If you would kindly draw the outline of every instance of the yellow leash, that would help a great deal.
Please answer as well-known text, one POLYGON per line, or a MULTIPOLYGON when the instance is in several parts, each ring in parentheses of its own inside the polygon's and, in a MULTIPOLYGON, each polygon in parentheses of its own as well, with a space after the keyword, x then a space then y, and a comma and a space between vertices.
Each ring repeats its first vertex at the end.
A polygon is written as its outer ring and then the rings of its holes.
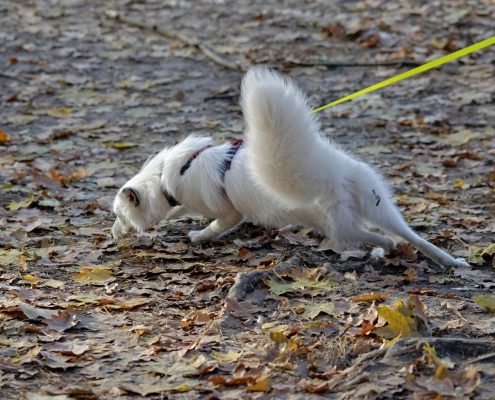
POLYGON ((329 108, 382 88, 400 81, 442 65, 484 48, 488 47, 495 44, 495 36, 493 36, 462 49, 461 49, 450 54, 431 61, 427 63, 395 76, 361 90, 337 100, 322 106, 313 110, 313 112, 319 112, 329 108))

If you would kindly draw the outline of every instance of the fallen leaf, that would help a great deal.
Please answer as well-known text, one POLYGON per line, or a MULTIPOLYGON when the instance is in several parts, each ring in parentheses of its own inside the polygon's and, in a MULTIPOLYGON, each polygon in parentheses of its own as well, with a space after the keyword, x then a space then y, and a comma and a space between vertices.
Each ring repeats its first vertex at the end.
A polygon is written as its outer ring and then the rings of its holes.
POLYGON ((317 304, 313 303, 312 304, 304 305, 305 310, 304 311, 303 317, 310 318, 308 319, 313 319, 317 317, 320 313, 324 313, 329 315, 331 316, 335 316, 336 314, 336 310, 334 304, 330 302, 326 302, 326 303, 317 304))
POLYGON ((486 310, 490 312, 495 313, 495 296, 491 295, 477 295, 479 296, 474 296, 473 299, 478 305, 482 307, 486 310))
POLYGON ((237 361, 242 355, 242 351, 238 352, 237 352, 230 350, 226 353, 219 352, 217 351, 213 351, 212 354, 213 359, 214 359, 219 362, 227 363, 231 363, 237 361))
POLYGON ((270 390, 270 385, 269 380, 266 378, 257 382, 253 385, 249 385, 245 387, 247 391, 256 392, 269 392, 270 390))
POLYGON ((135 147, 139 145, 137 143, 129 142, 113 142, 108 144, 110 148, 111 147, 120 150, 122 150, 135 147))
POLYGON ((40 353, 43 357, 43 364, 48 367, 52 369, 61 369, 66 370, 64 369, 75 367, 76 363, 72 360, 72 356, 65 355, 58 353, 46 351, 43 351, 40 353))
POLYGON ((52 316, 57 314, 58 312, 59 311, 35 307, 30 305, 26 303, 20 303, 19 307, 26 317, 31 320, 35 320, 39 318, 48 319, 52 318, 52 316))
POLYGON ((49 287, 59 289, 57 288, 62 288, 65 286, 65 282, 59 280, 53 279, 46 279, 48 280, 43 280, 40 282, 39 282, 37 286, 40 287, 49 287))
POLYGON ((60 118, 68 116, 72 114, 72 110, 68 108, 55 108, 53 109, 47 110, 46 114, 54 117, 60 118))
POLYGON ((479 265, 483 265, 485 262, 489 263, 494 258, 495 254, 495 244, 492 244, 484 248, 483 247, 471 246, 469 248, 469 254, 468 258, 469 262, 475 264, 479 265))
POLYGON ((22 276, 22 282, 34 284, 35 283, 37 283, 43 280, 43 279, 37 276, 31 274, 27 274, 27 275, 22 276))
POLYGON ((112 270, 108 268, 101 268, 97 267, 92 269, 90 268, 84 268, 77 273, 78 274, 73 275, 73 279, 79 283, 97 285, 104 285, 115 280, 112 270))
POLYGON ((135 298, 131 299, 127 299, 123 301, 120 301, 114 304, 110 304, 106 305, 107 308, 114 309, 123 309, 130 310, 150 303, 152 301, 148 298, 135 298))
POLYGON ((391 294, 384 292, 372 292, 368 294, 364 294, 353 296, 350 300, 354 302, 364 302, 381 301, 385 300, 389 298, 390 298, 391 294))
POLYGON ((0 129, 0 144, 4 144, 10 142, 10 139, 6 132, 0 129))
POLYGON ((333 289, 335 284, 331 279, 325 278, 321 280, 313 279, 313 277, 301 277, 291 282, 286 282, 283 280, 276 278, 271 278, 266 282, 271 292, 277 295, 281 295, 289 292, 293 292, 308 291, 314 294, 321 292, 325 292, 329 291, 333 289))
POLYGON ((442 142, 446 143, 452 146, 459 146, 467 143, 471 140, 479 137, 480 135, 471 131, 467 130, 463 130, 453 134, 452 134, 442 139, 442 142))
POLYGON ((309 393, 319 394, 328 392, 329 391, 329 387, 328 382, 324 381, 314 381, 316 382, 306 383, 304 386, 304 390, 309 393))
POLYGON ((414 314, 418 314, 425 318, 422 310, 415 310, 419 306, 415 303, 415 299, 410 299, 406 304, 403 300, 398 300, 393 307, 386 305, 382 305, 377 308, 378 315, 388 323, 386 326, 380 327, 374 330, 373 333, 388 339, 392 339, 398 336, 405 337, 419 337, 423 335, 419 332, 420 324, 424 325, 423 319, 414 314))
POLYGON ((18 115, 13 115, 6 118, 7 122, 17 125, 26 125, 30 124, 36 120, 38 119, 38 117, 34 115, 22 114, 16 114, 18 115))
POLYGON ((79 322, 75 314, 65 310, 60 310, 57 314, 53 314, 49 319, 43 319, 43 322, 51 329, 55 330, 59 332, 63 332, 70 328, 75 326, 79 322))
POLYGON ((22 208, 27 208, 33 203, 34 199, 34 195, 30 195, 29 197, 23 200, 19 201, 12 201, 7 205, 7 209, 11 211, 16 211, 22 208))
POLYGON ((269 333, 270 339, 275 342, 278 343, 282 343, 286 341, 287 341, 287 336, 280 330, 271 330, 269 333))

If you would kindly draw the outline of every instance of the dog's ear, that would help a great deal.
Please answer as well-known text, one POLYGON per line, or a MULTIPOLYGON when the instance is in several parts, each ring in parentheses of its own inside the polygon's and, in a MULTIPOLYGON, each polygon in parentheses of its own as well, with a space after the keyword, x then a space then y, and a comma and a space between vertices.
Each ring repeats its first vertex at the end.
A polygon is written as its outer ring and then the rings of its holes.
POLYGON ((143 165, 142 164, 141 170, 143 170, 155 156, 154 155, 150 155, 146 160, 143 165))
POLYGON ((129 202, 133 203, 136 208, 140 205, 139 193, 136 189, 129 187, 127 187, 122 189, 122 193, 126 198, 129 202))

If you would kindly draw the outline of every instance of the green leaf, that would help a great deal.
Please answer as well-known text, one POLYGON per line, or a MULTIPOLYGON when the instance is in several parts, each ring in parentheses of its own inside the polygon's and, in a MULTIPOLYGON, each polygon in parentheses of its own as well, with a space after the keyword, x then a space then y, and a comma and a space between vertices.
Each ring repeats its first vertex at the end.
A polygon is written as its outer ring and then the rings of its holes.
POLYGON ((17 249, 10 249, 8 250, 0 249, 0 266, 18 265, 19 261, 19 256, 23 253, 17 249))
POLYGON ((491 295, 480 295, 478 296, 474 296, 473 299, 477 304, 485 309, 490 312, 495 313, 495 296, 491 295))
POLYGON ((486 262, 488 262, 494 257, 495 253, 495 244, 492 244, 484 248, 475 246, 469 246, 469 255, 468 259, 470 263, 476 264, 478 265, 482 265, 486 262))
POLYGON ((330 302, 326 302, 328 303, 316 304, 312 304, 304 305, 304 309, 303 317, 310 318, 308 319, 313 319, 317 317, 320 313, 325 313, 332 316, 336 315, 336 310, 334 304, 330 302))
POLYGON ((27 125, 38 119, 38 117, 34 115, 20 114, 16 115, 14 115, 7 117, 7 122, 17 125, 27 125))
POLYGON ((467 143, 472 139, 478 138, 480 135, 477 133, 467 130, 462 130, 462 131, 452 134, 449 135, 445 138, 442 141, 450 145, 451 146, 459 146, 467 143))
POLYGON ((33 194, 31 196, 23 200, 19 201, 12 201, 7 205, 7 209, 11 211, 16 211, 22 208, 28 208, 32 203, 34 199, 34 198, 33 194))
POLYGON ((37 202, 38 205, 41 206, 45 207, 54 208, 60 206, 60 202, 58 200, 51 198, 46 198, 48 199, 43 199, 37 202))
POLYGON ((48 110, 46 112, 47 115, 55 117, 60 118, 68 116, 72 114, 72 110, 69 108, 56 108, 48 110))
POLYGON ((212 356, 215 360, 219 362, 229 363, 236 362, 241 356, 243 351, 237 352, 230 350, 226 353, 224 353, 217 351, 212 351, 212 356))
POLYGON ((335 283, 330 279, 326 278, 321 280, 312 279, 307 277, 303 277, 297 279, 293 281, 286 282, 280 279, 274 278, 269 279, 266 283, 268 286, 271 292, 277 295, 281 295, 290 292, 310 291, 313 294, 324 292, 326 292, 332 289, 335 283))
POLYGON ((286 293, 292 291, 292 288, 291 283, 287 283, 281 280, 273 278, 272 278, 267 281, 267 284, 271 292, 277 295, 285 294, 286 293))

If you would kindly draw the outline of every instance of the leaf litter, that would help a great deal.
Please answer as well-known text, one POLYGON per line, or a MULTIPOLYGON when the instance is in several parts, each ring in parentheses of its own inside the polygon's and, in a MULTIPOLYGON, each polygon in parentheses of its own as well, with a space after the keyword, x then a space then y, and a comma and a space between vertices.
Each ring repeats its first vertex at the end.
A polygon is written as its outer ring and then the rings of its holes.
POLYGON ((406 220, 425 237, 472 263, 473 268, 443 271, 406 244, 388 259, 371 259, 368 248, 336 255, 321 236, 305 229, 279 232, 244 224, 223 240, 195 247, 187 242, 185 232, 204 223, 190 218, 163 224, 147 236, 118 245, 110 238, 112 199, 117 189, 153 153, 194 130, 225 141, 243 133, 238 104, 240 68, 267 63, 295 77, 318 105, 393 75, 408 63, 418 64, 488 36, 495 8, 489 1, 411 4, 379 2, 316 2, 309 8, 296 4, 228 2, 165 6, 157 2, 120 4, 118 12, 132 19, 165 25, 180 35, 175 40, 111 19, 94 18, 108 11, 105 4, 92 1, 77 9, 44 2, 31 7, 13 2, 0 6, 6 57, 2 66, 2 120, 0 128, 0 390, 4 398, 51 399, 128 398, 139 396, 201 398, 376 398, 491 398, 495 387, 493 293, 494 281, 494 172, 493 53, 490 49, 362 99, 331 109, 320 117, 324 132, 387 174, 406 220), (215 25, 203 15, 215 15, 215 25))

